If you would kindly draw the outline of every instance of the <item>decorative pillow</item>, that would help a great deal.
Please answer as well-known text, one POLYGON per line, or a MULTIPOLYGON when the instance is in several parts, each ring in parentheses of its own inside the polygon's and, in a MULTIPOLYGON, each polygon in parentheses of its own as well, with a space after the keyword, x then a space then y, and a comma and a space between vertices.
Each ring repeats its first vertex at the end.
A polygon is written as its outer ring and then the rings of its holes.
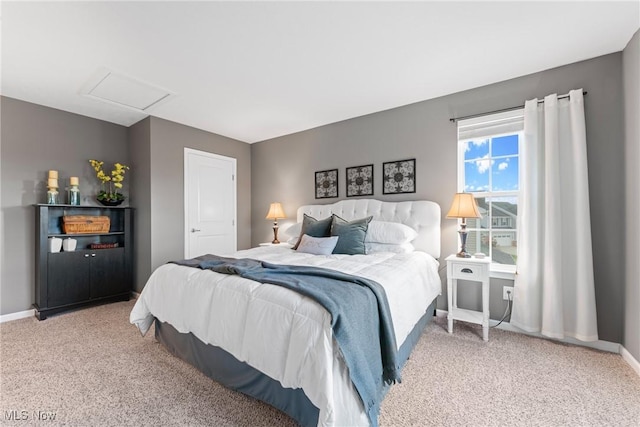
POLYGON ((286 243, 294 247, 298 242, 300 238, 300 237, 298 234, 297 236, 291 237, 286 241, 286 243))
POLYGON ((369 242, 389 244, 401 244, 408 243, 415 239, 419 234, 412 228, 404 224, 392 222, 378 221, 371 221, 368 228, 367 234, 365 238, 365 242, 369 242))
POLYGON ((403 253, 410 253, 415 251, 415 247, 411 243, 397 244, 389 244, 370 242, 365 242, 366 253, 370 254, 382 252, 403 253))
POLYGON ((288 237, 287 243, 295 246, 300 238, 301 234, 302 226, 302 222, 298 222, 291 225, 281 230, 281 233, 288 237))
POLYGON ((281 229, 281 232, 286 235, 292 237, 296 237, 296 239, 300 237, 302 228, 302 222, 299 222, 292 224, 285 228, 281 229))
MULTIPOLYGON (((329 237, 331 234, 331 230, 333 217, 331 216, 321 220, 317 220, 314 218, 304 213, 303 220, 301 230, 301 235, 306 234, 312 237, 329 237)), ((293 249, 297 249, 300 243, 300 239, 299 239, 293 249)))
POLYGON ((339 239, 339 236, 327 237, 313 237, 306 234, 303 234, 300 240, 300 244, 298 246, 297 251, 305 253, 313 254, 318 255, 330 255, 334 249, 339 239))
POLYGON ((351 255, 360 254, 366 254, 365 242, 365 238, 369 224, 373 217, 371 216, 349 222, 333 214, 333 220, 331 228, 331 236, 339 236, 338 242, 333 252, 335 254, 347 254, 351 255))

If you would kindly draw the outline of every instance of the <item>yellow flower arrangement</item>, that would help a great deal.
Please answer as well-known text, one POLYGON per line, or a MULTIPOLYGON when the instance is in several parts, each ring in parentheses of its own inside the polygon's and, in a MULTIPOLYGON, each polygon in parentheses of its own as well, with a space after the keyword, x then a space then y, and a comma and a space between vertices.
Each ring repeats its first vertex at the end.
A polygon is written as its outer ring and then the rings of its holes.
POLYGON ((101 191, 98 194, 97 199, 102 202, 121 203, 125 198, 122 193, 118 192, 123 186, 124 177, 126 170, 130 170, 128 166, 118 163, 114 163, 114 168, 109 175, 102 169, 104 162, 95 160, 89 160, 89 162, 95 171, 97 178, 101 181, 102 187, 101 191))

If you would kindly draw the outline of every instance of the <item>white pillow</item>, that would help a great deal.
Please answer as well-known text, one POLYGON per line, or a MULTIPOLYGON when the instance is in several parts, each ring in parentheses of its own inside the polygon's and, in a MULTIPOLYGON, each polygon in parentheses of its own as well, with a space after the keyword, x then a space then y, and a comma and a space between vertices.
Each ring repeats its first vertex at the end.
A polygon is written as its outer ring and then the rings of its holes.
POLYGON ((365 237, 365 242, 379 243, 399 245, 411 242, 413 240, 419 235, 413 228, 400 223, 380 221, 371 221, 369 225, 367 233, 365 237))
POLYGON ((318 255, 330 255, 334 249, 338 241, 338 236, 327 237, 323 237, 319 238, 310 236, 306 234, 303 234, 297 249, 300 252, 318 255))
POLYGON ((291 224, 291 225, 282 229, 281 233, 288 237, 287 243, 295 246, 298 241, 299 240, 302 228, 302 222, 291 224))
POLYGON ((367 254, 370 254, 382 252, 403 253, 410 253, 416 250, 411 243, 397 244, 389 244, 369 242, 365 242, 365 249, 367 254))
POLYGON ((295 223, 283 228, 281 231, 283 233, 290 237, 294 237, 299 238, 301 233, 302 226, 302 222, 297 222, 299 223, 295 223))

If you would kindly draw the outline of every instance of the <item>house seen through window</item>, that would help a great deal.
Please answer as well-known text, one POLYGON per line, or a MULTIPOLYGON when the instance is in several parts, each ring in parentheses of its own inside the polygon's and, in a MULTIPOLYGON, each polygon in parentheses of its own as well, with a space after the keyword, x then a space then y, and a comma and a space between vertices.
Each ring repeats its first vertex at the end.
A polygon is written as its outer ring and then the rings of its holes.
POLYGON ((522 109, 458 121, 458 186, 460 191, 474 194, 482 217, 467 219, 467 228, 468 234, 466 246, 468 252, 472 254, 482 252, 491 258, 493 266, 509 271, 516 271, 518 232, 517 228, 519 180, 520 149, 523 133, 523 116, 522 109))

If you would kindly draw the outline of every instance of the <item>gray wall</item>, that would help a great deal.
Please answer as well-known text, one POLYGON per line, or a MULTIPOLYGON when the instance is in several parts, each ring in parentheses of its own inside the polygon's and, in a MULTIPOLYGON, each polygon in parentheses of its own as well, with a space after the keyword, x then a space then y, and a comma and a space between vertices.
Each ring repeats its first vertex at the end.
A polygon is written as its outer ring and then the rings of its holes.
POLYGON ((131 167, 136 173, 132 174, 130 183, 131 193, 130 204, 135 207, 134 214, 134 290, 141 291, 152 271, 151 264, 152 245, 151 238, 151 220, 152 216, 151 205, 151 122, 151 118, 146 118, 131 126, 128 130, 128 141, 131 158, 131 167))
POLYGON ((624 101, 625 111, 626 188, 626 279, 624 333, 623 344, 636 360, 640 361, 640 251, 638 247, 640 239, 640 134, 640 30, 634 36, 623 52, 624 101))
MULTIPOLYGON (((390 201, 426 199, 439 203, 446 214, 456 188, 456 125, 449 121, 450 117, 490 112, 499 109, 522 105, 525 100, 553 93, 563 94, 572 89, 582 88, 588 92, 585 103, 587 130, 591 209, 599 335, 602 340, 621 342, 623 322, 624 259, 618 255, 625 239, 623 226, 624 211, 618 207, 624 206, 624 147, 622 87, 622 53, 617 53, 503 82, 333 124, 302 132, 253 144, 251 148, 252 166, 252 245, 271 240, 271 224, 264 218, 270 202, 280 201, 291 219, 280 224, 295 221, 295 210, 299 205, 313 203, 331 203, 345 198, 345 167, 374 163, 375 198, 390 201), (417 194, 383 196, 381 188, 381 162, 413 157, 417 159, 417 194), (339 168, 339 198, 315 200, 313 184, 314 171, 339 168)), ((442 218, 442 254, 455 253, 457 246, 456 221, 442 218)), ((512 282, 492 279, 491 318, 499 318, 504 310, 501 287, 512 282)), ((444 292, 438 303, 439 308, 446 309, 446 296, 444 292)), ((480 307, 480 301, 467 301, 470 306, 480 307)))
MULTIPOLYGON (((2 121, 0 154, 2 191, 0 197, 3 221, 0 236, 3 248, 0 269, 0 314, 7 314, 30 309, 34 301, 34 274, 35 232, 33 203, 46 203, 46 180, 49 169, 59 170, 59 184, 68 183, 68 176, 79 176, 82 204, 97 204, 93 199, 99 188, 99 184, 87 159, 103 160, 107 163, 119 162, 129 164, 126 127, 6 97, 0 97, 2 121)), ((124 189, 127 194, 130 175, 126 175, 124 189)), ((66 196, 61 192, 62 201, 66 202, 66 196)), ((129 172, 135 174, 135 168, 129 172)))
POLYGON ((129 133, 133 164, 139 164, 146 174, 135 182, 136 197, 140 197, 140 207, 136 217, 140 228, 136 233, 140 256, 136 262, 136 290, 141 290, 150 272, 160 265, 174 259, 178 259, 184 257, 184 206, 183 159, 185 147, 192 148, 237 159, 237 199, 238 249, 245 249, 251 246, 251 157, 249 144, 197 129, 154 117, 150 117, 130 128, 129 133))

